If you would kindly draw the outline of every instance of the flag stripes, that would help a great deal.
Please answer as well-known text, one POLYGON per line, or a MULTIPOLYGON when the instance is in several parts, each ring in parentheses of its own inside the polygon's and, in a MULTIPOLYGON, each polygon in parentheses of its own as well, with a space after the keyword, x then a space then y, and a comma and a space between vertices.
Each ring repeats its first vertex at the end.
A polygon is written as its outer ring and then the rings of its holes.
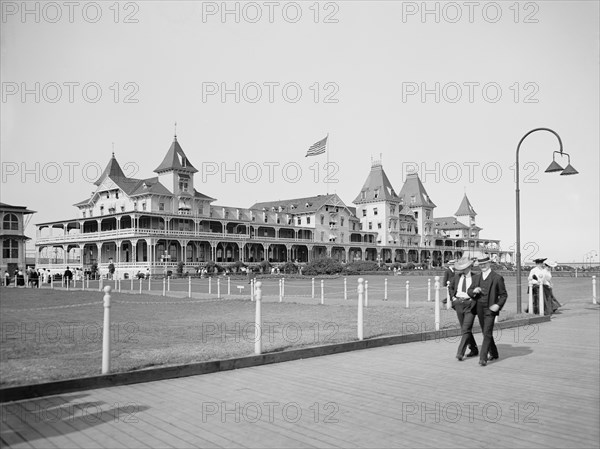
POLYGON ((327 137, 325 137, 325 138, 319 141, 314 144, 309 148, 305 157, 313 156, 321 154, 325 152, 326 151, 327 137))

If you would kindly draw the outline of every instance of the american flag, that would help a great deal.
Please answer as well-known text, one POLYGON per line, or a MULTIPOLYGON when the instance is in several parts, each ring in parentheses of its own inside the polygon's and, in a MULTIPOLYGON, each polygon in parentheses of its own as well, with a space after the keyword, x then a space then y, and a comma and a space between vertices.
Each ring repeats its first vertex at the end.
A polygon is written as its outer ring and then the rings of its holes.
POLYGON ((325 138, 319 141, 314 144, 309 148, 305 157, 313 156, 321 154, 325 152, 326 150, 327 138, 329 137, 325 137, 325 138))

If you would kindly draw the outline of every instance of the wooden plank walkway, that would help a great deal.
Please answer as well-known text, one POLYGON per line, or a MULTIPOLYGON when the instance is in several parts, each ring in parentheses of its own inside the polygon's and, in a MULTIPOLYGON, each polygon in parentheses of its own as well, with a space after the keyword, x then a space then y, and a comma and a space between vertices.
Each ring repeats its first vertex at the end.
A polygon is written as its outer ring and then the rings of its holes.
MULTIPOLYGON (((582 304, 553 317, 550 323, 498 332, 496 338, 501 358, 481 368, 474 358, 459 363, 454 357, 458 343, 457 339, 413 343, 199 376, 88 391, 5 404, 1 408, 1 446, 18 448, 55 447, 59 448, 208 447, 496 447, 600 447, 600 326, 598 306, 582 304)), ((481 344, 482 334, 476 334, 477 342, 481 344)))

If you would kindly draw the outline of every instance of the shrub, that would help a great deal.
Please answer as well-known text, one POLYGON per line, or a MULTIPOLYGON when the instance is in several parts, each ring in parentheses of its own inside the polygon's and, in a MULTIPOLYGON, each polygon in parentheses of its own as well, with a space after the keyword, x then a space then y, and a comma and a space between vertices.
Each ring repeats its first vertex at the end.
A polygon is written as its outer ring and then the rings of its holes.
POLYGON ((415 264, 413 262, 409 262, 405 264, 404 264, 402 268, 402 269, 407 270, 413 270, 415 268, 415 264))
POLYGON ((217 274, 223 271, 223 268, 219 265, 217 264, 213 261, 208 261, 205 266, 208 275, 217 274))
POLYGON ((176 269, 177 275, 181 277, 183 273, 184 266, 184 262, 183 261, 179 261, 177 265, 177 271, 176 269))
POLYGON ((286 274, 296 274, 298 271, 298 267, 292 262, 288 261, 281 267, 281 271, 286 274))
POLYGON ((242 270, 240 269, 246 267, 246 263, 245 265, 241 260, 240 262, 239 260, 235 262, 233 266, 235 272, 238 273, 242 270))
POLYGON ((261 261, 259 265, 260 269, 260 272, 264 274, 264 273, 268 273, 270 271, 271 265, 268 261, 264 260, 262 261, 261 261))
POLYGON ((363 272, 372 271, 377 271, 380 269, 378 263, 374 261, 356 261, 348 264, 344 267, 344 272, 349 275, 359 274, 363 272))
POLYGON ((336 274, 338 274, 342 272, 344 268, 342 264, 338 260, 329 258, 319 258, 321 259, 314 260, 308 263, 303 271, 303 274, 308 275, 336 274))

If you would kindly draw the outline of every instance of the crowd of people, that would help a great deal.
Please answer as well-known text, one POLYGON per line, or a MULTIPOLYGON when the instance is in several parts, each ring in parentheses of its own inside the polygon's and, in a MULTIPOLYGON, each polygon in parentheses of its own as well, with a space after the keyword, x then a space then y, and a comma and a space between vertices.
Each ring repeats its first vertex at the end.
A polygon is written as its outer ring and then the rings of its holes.
POLYGON ((14 285, 18 287, 28 287, 39 288, 41 284, 50 284, 54 278, 55 281, 59 277, 61 282, 65 285, 71 285, 72 281, 79 282, 86 278, 90 274, 84 272, 82 268, 73 268, 72 271, 68 265, 64 272, 52 271, 49 269, 41 268, 37 269, 30 267, 24 271, 18 267, 14 269, 14 273, 12 277, 6 269, 4 275, 4 286, 14 285))

